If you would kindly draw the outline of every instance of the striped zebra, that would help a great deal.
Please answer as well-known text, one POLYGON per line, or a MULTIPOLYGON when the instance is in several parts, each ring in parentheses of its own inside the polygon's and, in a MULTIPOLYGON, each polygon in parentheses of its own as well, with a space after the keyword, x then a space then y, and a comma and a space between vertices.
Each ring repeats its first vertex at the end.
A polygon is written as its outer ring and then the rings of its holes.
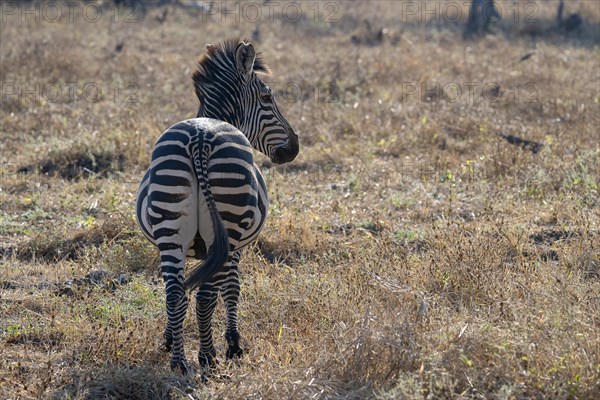
POLYGON ((154 146, 151 164, 140 185, 137 196, 136 211, 138 222, 144 234, 160 250, 160 264, 166 292, 167 323, 164 335, 166 349, 172 352, 170 367, 188 373, 183 343, 182 330, 188 302, 186 291, 198 288, 196 295, 196 314, 200 332, 199 364, 202 368, 214 366, 217 354, 213 345, 211 321, 220 290, 226 309, 227 359, 242 356, 237 319, 237 306, 240 290, 238 267, 242 247, 256 239, 265 222, 268 206, 266 184, 253 159, 252 147, 265 154, 276 164, 293 161, 299 150, 298 137, 277 106, 271 89, 261 81, 257 73, 268 74, 269 70, 252 45, 244 41, 230 40, 216 45, 207 45, 207 53, 201 56, 192 78, 200 105, 197 117, 177 123, 163 133, 154 146), (183 279, 186 256, 204 260, 183 279))

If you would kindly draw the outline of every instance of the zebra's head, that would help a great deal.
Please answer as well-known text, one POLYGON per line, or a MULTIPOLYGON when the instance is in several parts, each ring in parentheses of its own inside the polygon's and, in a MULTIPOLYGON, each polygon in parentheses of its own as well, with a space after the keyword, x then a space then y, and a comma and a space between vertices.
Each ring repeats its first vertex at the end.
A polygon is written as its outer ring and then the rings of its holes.
POLYGON ((229 40, 217 45, 207 45, 208 52, 199 59, 198 68, 192 75, 196 93, 200 102, 200 106, 197 117, 205 117, 218 119, 230 123, 246 135, 252 146, 269 157, 273 163, 281 164, 289 162, 295 159, 299 151, 298 137, 288 121, 281 113, 276 103, 272 89, 261 80, 259 75, 268 75, 270 71, 250 42, 236 40, 229 40))

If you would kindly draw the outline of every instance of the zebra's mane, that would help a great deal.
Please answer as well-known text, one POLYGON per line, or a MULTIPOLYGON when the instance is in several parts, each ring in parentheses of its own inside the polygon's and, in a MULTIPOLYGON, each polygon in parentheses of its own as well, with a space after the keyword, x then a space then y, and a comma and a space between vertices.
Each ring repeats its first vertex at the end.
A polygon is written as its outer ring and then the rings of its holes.
MULTIPOLYGON (((203 86, 208 85, 217 80, 220 75, 236 73, 236 50, 241 39, 229 39, 214 45, 207 46, 207 53, 201 55, 197 63, 197 70, 192 74, 195 90, 199 100, 202 102, 202 95, 200 90, 203 86)), ((270 70, 263 60, 260 53, 257 52, 253 68, 254 72, 268 74, 270 74, 270 70)), ((250 43, 249 39, 244 39, 244 43, 250 43)))

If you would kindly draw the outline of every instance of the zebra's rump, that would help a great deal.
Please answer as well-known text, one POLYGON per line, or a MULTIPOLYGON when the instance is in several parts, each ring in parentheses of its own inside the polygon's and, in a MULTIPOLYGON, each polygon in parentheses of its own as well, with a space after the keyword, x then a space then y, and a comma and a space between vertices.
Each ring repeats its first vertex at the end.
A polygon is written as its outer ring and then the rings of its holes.
POLYGON ((204 189, 212 198, 226 230, 231 250, 238 250, 255 239, 263 226, 267 215, 268 203, 264 180, 253 159, 252 147, 245 136, 238 130, 225 122, 201 118, 182 121, 168 129, 158 140, 153 152, 153 161, 138 190, 137 209, 138 222, 147 238, 156 245, 160 238, 189 232, 184 235, 186 256, 204 260, 212 243, 212 225, 207 215, 205 196, 197 183, 191 160, 191 146, 200 135, 205 146, 202 154, 207 170, 208 184, 204 189))

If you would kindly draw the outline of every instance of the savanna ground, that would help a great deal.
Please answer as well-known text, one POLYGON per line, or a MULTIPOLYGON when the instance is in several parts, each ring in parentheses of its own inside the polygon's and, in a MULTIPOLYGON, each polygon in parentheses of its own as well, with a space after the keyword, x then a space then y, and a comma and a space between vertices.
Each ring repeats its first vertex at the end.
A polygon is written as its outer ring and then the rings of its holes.
MULTIPOLYGON (((38 16, 1 4, 0 221, 0 399, 57 398, 381 398, 593 399, 600 394, 600 212, 598 208, 600 99, 600 4, 595 1, 567 1, 565 13, 581 13, 585 25, 570 33, 553 29, 557 2, 497 2, 505 18, 491 27, 492 33, 468 41, 461 37, 468 7, 461 1, 462 19, 454 23, 447 2, 426 2, 434 14, 421 15, 426 3, 416 2, 416 16, 401 1, 300 3, 301 18, 281 2, 270 11, 263 3, 256 46, 274 70, 271 80, 280 105, 300 136, 301 154, 288 166, 272 166, 262 154, 255 156, 268 181, 271 202, 270 217, 258 243, 246 250, 242 262, 241 332, 247 353, 237 364, 224 362, 224 306, 217 307, 214 323, 221 361, 217 377, 204 383, 197 377, 186 379, 168 369, 168 355, 161 348, 166 309, 155 249, 143 238, 134 221, 134 196, 156 138, 171 124, 195 115, 198 106, 189 77, 205 44, 237 36, 250 36, 256 25, 252 9, 212 15, 180 6, 148 7, 145 13, 120 9, 105 1, 103 15, 94 22, 93 10, 75 7, 72 20, 65 6, 58 22, 50 8, 38 16), (543 144, 520 146, 500 136, 509 135, 543 144)), ((198 333, 191 303, 185 327, 187 358, 197 367, 198 333)))

